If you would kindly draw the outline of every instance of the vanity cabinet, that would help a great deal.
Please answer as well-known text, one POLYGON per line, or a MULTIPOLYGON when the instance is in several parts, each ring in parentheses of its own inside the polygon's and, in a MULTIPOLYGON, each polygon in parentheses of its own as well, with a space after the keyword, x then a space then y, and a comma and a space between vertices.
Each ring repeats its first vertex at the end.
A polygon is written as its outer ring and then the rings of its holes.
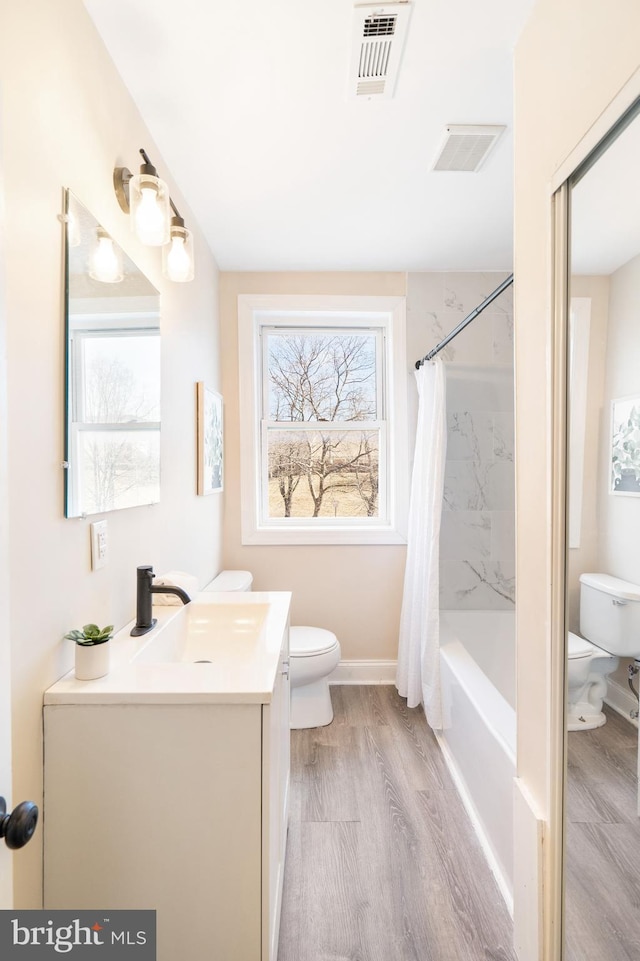
POLYGON ((226 691, 219 701, 204 694, 185 696, 175 693, 163 703, 86 699, 64 704, 62 694, 45 696, 44 903, 46 909, 148 908, 157 910, 158 961, 276 961, 286 842, 289 780, 289 696, 287 628, 274 673, 272 690, 259 701, 243 699, 243 693, 226 691))

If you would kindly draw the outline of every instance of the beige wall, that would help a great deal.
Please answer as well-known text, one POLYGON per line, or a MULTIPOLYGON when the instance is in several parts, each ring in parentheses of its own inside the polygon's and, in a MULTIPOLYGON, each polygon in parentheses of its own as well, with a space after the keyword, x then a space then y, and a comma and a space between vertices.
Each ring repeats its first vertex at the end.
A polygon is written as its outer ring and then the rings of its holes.
MULTIPOLYGON (((8 414, 7 404, 6 328, 5 288, 6 284, 5 255, 5 230, 2 216, 0 212, 0 794, 6 798, 11 782, 11 666, 9 604, 10 593, 9 580, 10 563, 8 546, 9 522, 7 454, 8 414)), ((13 853, 3 844, 0 849, 0 909, 10 909, 13 904, 13 853)), ((2 166, 0 162, 0 211, 3 193, 2 166)), ((2 86, 0 82, 0 98, 2 94, 2 86)))
MULTIPOLYGON (((550 779, 550 645, 551 535, 550 388, 552 255, 551 184, 555 173, 640 65, 640 7, 635 0, 538 0, 515 50, 515 259, 517 528, 518 762, 519 774, 544 818, 549 816, 553 786, 550 779)), ((531 900, 535 892, 524 887, 515 892, 516 900, 531 900)), ((544 919, 547 934, 553 919, 551 910, 544 919)))
MULTIPOLYGON (((9 538, 14 750, 13 800, 42 800, 41 704, 43 691, 73 664, 73 644, 61 639, 67 630, 91 620, 123 626, 135 614, 135 567, 141 563, 153 563, 157 571, 176 567, 194 572, 204 584, 220 567, 222 498, 195 496, 194 382, 203 379, 220 390, 216 266, 196 228, 197 280, 189 285, 169 285, 161 276, 159 250, 142 249, 130 234, 128 220, 118 207, 112 187, 112 167, 123 164, 136 169, 138 147, 144 146, 170 184, 172 194, 191 229, 195 224, 79 0, 24 0, 4 5, 0 35, 0 84, 3 90, 1 138, 4 193, 8 390, 9 538), (110 560, 105 570, 90 571, 89 520, 63 518, 63 402, 62 229, 58 220, 64 186, 71 188, 160 289, 162 300, 162 465, 161 504, 108 514, 110 560)), ((14 858, 17 906, 38 907, 41 901, 41 828, 33 842, 14 858)))
POLYGON ((343 659, 396 659, 397 641, 406 548, 402 546, 378 545, 350 546, 242 546, 240 530, 240 461, 239 438, 237 298, 239 294, 326 294, 402 296, 406 293, 406 275, 397 273, 330 273, 324 274, 302 273, 221 273, 220 278, 220 318, 222 331, 223 371, 223 392, 225 403, 225 470, 224 567, 253 571, 255 589, 293 590, 292 623, 322 626, 336 633, 341 643, 343 659))

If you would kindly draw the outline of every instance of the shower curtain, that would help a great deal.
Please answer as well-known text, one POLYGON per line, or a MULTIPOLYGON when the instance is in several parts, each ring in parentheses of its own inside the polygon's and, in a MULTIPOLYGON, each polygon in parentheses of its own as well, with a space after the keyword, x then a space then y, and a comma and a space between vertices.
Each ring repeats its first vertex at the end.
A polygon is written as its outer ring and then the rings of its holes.
POLYGON ((409 533, 401 615, 396 686, 400 695, 407 698, 408 708, 423 704, 428 723, 435 729, 442 728, 439 645, 439 544, 446 448, 445 372, 443 362, 437 357, 433 362, 423 364, 416 372, 419 401, 416 440, 409 512, 409 533))

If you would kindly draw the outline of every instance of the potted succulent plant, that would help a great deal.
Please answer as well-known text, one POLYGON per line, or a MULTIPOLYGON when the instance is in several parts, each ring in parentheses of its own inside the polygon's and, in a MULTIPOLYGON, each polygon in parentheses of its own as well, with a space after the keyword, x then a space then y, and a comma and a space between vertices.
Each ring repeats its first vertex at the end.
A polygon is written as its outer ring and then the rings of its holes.
POLYGON ((113 624, 102 628, 93 623, 84 625, 81 630, 75 629, 65 634, 65 638, 75 641, 75 673, 77 678, 83 680, 95 679, 106 675, 109 669, 110 651, 109 642, 113 635, 113 624))

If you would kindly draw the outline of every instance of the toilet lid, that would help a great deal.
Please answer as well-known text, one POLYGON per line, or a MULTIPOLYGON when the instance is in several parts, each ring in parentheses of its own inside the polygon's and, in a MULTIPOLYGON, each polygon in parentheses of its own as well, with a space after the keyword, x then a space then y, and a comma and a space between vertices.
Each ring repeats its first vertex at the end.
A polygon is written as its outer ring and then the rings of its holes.
POLYGON ((569 631, 568 638, 568 657, 571 659, 576 659, 591 656, 593 653, 593 645, 589 642, 577 635, 569 631))
POLYGON ((290 656, 310 656, 328 651, 336 646, 338 642, 335 634, 325 629, 305 626, 290 627, 290 656))

